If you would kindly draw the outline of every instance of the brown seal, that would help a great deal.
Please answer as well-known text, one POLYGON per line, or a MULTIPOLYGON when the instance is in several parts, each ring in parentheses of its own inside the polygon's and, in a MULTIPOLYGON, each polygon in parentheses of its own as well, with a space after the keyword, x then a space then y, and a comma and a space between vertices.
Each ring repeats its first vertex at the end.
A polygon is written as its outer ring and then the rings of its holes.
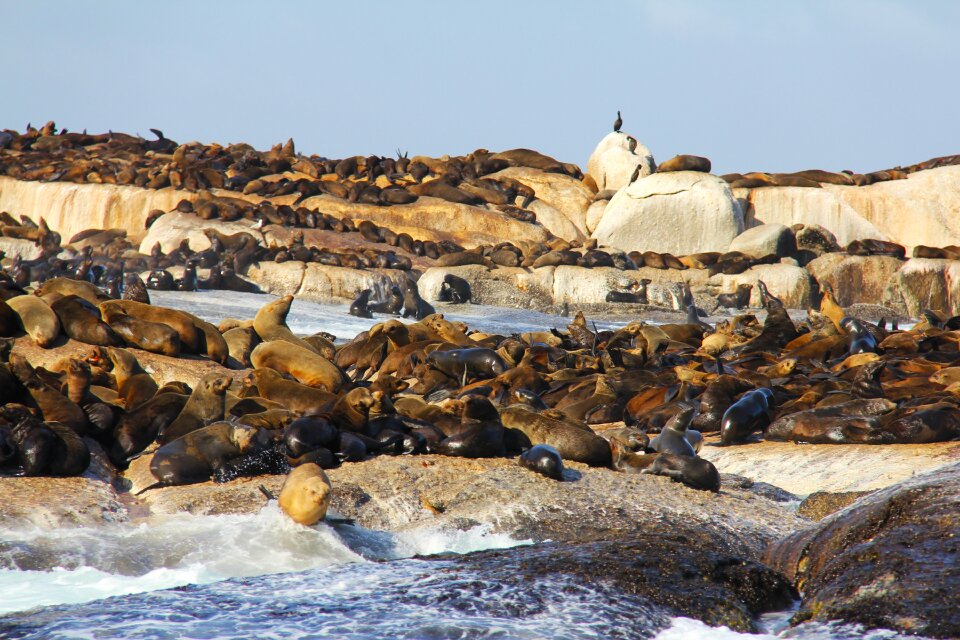
POLYGON ((249 452, 257 445, 257 429, 249 426, 224 422, 216 422, 208 426, 194 430, 160 447, 155 453, 150 464, 151 473, 162 485, 180 485, 206 481, 210 479, 218 468, 231 459, 249 452))
POLYGON ((60 334, 61 327, 59 317, 44 300, 32 295, 22 295, 6 300, 9 306, 17 315, 25 331, 37 345, 43 348, 48 348, 52 346, 60 334))
POLYGON ((656 169, 656 173, 684 171, 690 171, 710 173, 711 167, 711 162, 708 158, 692 155, 678 155, 661 163, 656 169))
POLYGON ((294 335, 286 324, 286 318, 290 310, 291 305, 294 299, 293 295, 287 295, 263 306, 257 313, 252 325, 262 341, 266 342, 280 340, 294 344, 311 351, 315 351, 312 345, 294 335))
POLYGON ((137 408, 154 397, 158 391, 158 386, 151 376, 144 371, 134 356, 125 349, 112 348, 107 350, 107 354, 113 365, 113 371, 116 381, 119 398, 123 400, 124 407, 128 412, 137 408))
POLYGON ((163 443, 168 443, 189 433, 224 418, 224 396, 231 383, 231 379, 214 371, 205 375, 197 385, 183 409, 174 421, 161 430, 157 441, 163 443))
POLYGON ((609 466, 611 462, 611 451, 608 442, 596 434, 585 425, 581 427, 562 415, 552 412, 538 413, 527 405, 517 404, 504 408, 500 415, 506 429, 515 429, 523 433, 532 445, 545 444, 555 447, 564 459, 581 462, 594 466, 609 466))
POLYGON ((323 470, 319 465, 312 463, 306 463, 295 467, 287 476, 281 489, 278 499, 278 503, 282 510, 294 521, 305 526, 312 526, 324 518, 329 504, 331 488, 330 482, 323 470))
POLYGON ((180 351, 180 335, 168 325, 140 319, 129 315, 109 300, 100 304, 100 311, 107 324, 130 345, 148 351, 172 357, 178 356, 180 351))
POLYGON ((251 371, 244 380, 244 385, 249 388, 255 386, 260 396, 269 400, 277 402, 291 411, 306 415, 320 414, 330 412, 337 400, 337 396, 331 393, 286 379, 279 373, 271 369, 262 368, 251 371))
POLYGON ((190 353, 198 353, 201 342, 201 333, 198 329, 195 321, 200 320, 191 314, 182 311, 140 303, 130 300, 120 300, 111 302, 125 313, 136 318, 152 322, 162 323, 174 329, 180 336, 181 349, 190 353))
POLYGON ((69 338, 89 344, 100 346, 120 346, 124 344, 123 339, 107 324, 102 321, 98 308, 85 300, 73 294, 69 294, 62 297, 51 304, 51 309, 57 314, 63 331, 69 338))
POLYGON ((314 351, 283 340, 275 340, 259 344, 252 352, 250 360, 254 368, 270 368, 283 374, 288 374, 305 385, 336 393, 346 381, 344 373, 334 364, 314 351))

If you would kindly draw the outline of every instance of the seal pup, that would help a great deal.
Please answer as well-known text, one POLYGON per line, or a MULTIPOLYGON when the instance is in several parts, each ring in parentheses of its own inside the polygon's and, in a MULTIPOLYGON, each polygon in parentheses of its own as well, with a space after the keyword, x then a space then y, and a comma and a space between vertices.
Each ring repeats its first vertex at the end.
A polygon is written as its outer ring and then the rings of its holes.
POLYGON ((549 445, 539 444, 523 452, 519 459, 520 465, 526 468, 545 476, 562 482, 564 469, 562 459, 558 451, 553 447, 549 445))
POLYGON ((405 318, 413 316, 418 320, 422 320, 428 316, 437 312, 434 307, 422 299, 415 283, 407 282, 404 295, 402 316, 405 318))

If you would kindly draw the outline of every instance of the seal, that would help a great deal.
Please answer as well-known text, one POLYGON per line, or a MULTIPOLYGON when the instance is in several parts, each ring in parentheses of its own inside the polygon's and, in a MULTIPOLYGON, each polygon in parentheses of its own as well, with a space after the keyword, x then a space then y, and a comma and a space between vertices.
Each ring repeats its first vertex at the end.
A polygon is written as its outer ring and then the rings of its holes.
POLYGON ((476 347, 463 349, 435 350, 428 355, 426 361, 429 365, 455 379, 460 380, 470 377, 486 379, 495 377, 504 373, 508 367, 500 355, 495 351, 488 348, 476 347))
POLYGON ((848 332, 849 338, 849 344, 848 353, 851 355, 863 353, 876 353, 878 349, 878 341, 874 335, 868 330, 864 323, 857 319, 847 316, 840 321, 840 328, 848 332))
POLYGON ((710 461, 697 457, 662 453, 657 455, 650 467, 641 471, 641 473, 665 476, 682 483, 694 489, 720 492, 720 475, 716 468, 710 461))
POLYGON ((711 169, 711 161, 707 158, 699 156, 685 155, 678 155, 661 163, 656 168, 657 173, 667 172, 690 171, 710 173, 711 169))
POLYGON ((17 315, 25 331, 36 344, 43 348, 51 348, 60 334, 61 328, 59 317, 43 299, 32 295, 22 295, 8 299, 7 303, 17 315))
POLYGON ((190 432, 158 448, 149 464, 151 472, 161 485, 181 485, 207 481, 213 477, 215 471, 231 459, 252 451, 257 446, 256 437, 258 430, 250 426, 220 421, 190 432))
POLYGON ((519 459, 520 465, 547 477, 563 482, 563 475, 564 469, 562 459, 558 451, 554 448, 548 445, 536 445, 522 453, 519 459))
POLYGON ((525 436, 527 444, 520 440, 526 446, 541 444, 546 444, 555 448, 563 459, 580 462, 593 466, 609 466, 611 462, 611 451, 609 443, 584 424, 571 420, 558 411, 537 412, 525 404, 515 404, 502 409, 500 414, 505 428, 518 431, 525 436))
POLYGON ((720 430, 722 444, 726 445, 744 442, 755 430, 764 430, 770 425, 775 402, 773 392, 768 388, 760 388, 745 393, 725 411, 721 421, 720 430))
POLYGON ((398 315, 403 306, 404 298, 403 294, 398 286, 390 284, 388 292, 384 292, 383 299, 373 302, 368 305, 368 309, 375 313, 381 313, 394 315, 398 315))
POLYGON ((181 413, 190 396, 172 392, 160 392, 138 407, 126 411, 119 419, 114 429, 112 442, 108 452, 111 461, 119 468, 126 468, 130 459, 143 451, 156 440, 159 433, 181 413))
POLYGON ((125 342, 109 326, 101 320, 99 309, 85 300, 73 294, 69 294, 60 298, 51 304, 51 308, 58 316, 62 330, 70 338, 84 343, 102 346, 121 346, 125 342))
POLYGON ((309 343, 295 336, 285 322, 294 298, 292 295, 287 295, 265 305, 258 310, 253 322, 253 327, 263 342, 282 340, 299 346, 310 351, 315 351, 309 343))
POLYGON ((416 285, 408 282, 404 291, 403 310, 402 316, 405 318, 413 316, 418 320, 422 320, 436 312, 435 308, 421 298, 416 285))
POLYGON ((222 332, 223 339, 227 345, 230 360, 228 362, 232 368, 239 369, 251 367, 250 356, 253 350, 260 340, 254 329, 241 327, 234 327, 222 332))
POLYGON ((685 456, 695 456, 696 452, 694 444, 695 441, 698 445, 702 443, 702 436, 697 431, 689 432, 688 428, 695 414, 694 406, 682 405, 680 411, 671 418, 656 437, 652 438, 649 447, 659 453, 666 453, 685 456))
POLYGON ((284 340, 274 340, 257 345, 251 353, 250 360, 254 368, 270 368, 282 374, 289 374, 299 382, 308 386, 334 393, 338 392, 346 381, 346 376, 336 365, 314 351, 284 340))
POLYGON ((231 383, 231 378, 218 373, 212 372, 205 375, 191 394, 183 409, 174 421, 160 431, 157 440, 163 444, 168 443, 187 434, 224 418, 224 410, 225 394, 231 383))
POLYGON ((201 342, 201 332, 198 328, 197 323, 202 321, 191 314, 178 310, 141 303, 130 300, 110 301, 121 311, 131 316, 142 320, 164 324, 175 330, 179 334, 181 350, 191 353, 199 353, 201 342))
POLYGON ((330 415, 331 419, 343 430, 372 437, 377 436, 369 430, 369 416, 371 407, 382 399, 382 392, 371 392, 368 388, 356 387, 338 398, 330 415))
POLYGON ((176 358, 180 352, 180 335, 168 325, 144 320, 129 315, 109 300, 100 304, 100 312, 103 318, 113 331, 123 339, 129 345, 148 351, 176 358))
POLYGON ((323 416, 310 415, 298 418, 285 427, 283 431, 283 440, 289 458, 299 458, 321 447, 329 449, 335 448, 339 444, 340 433, 336 426, 323 416))
POLYGON ((253 369, 244 379, 243 383, 246 388, 256 387, 259 396, 278 403, 291 411, 306 415, 321 414, 330 412, 337 400, 337 396, 331 393, 290 380, 284 378, 280 373, 268 368, 253 369))
POLYGON ((349 310, 349 314, 361 318, 371 318, 373 317, 372 313, 368 307, 369 301, 372 292, 370 288, 361 290, 356 298, 351 304, 349 310))
POLYGON ((452 274, 445 274, 437 299, 444 302, 449 302, 455 304, 460 304, 470 302, 472 295, 471 289, 469 283, 464 279, 452 274))
POLYGON ((462 399, 461 424, 460 432, 441 441, 437 447, 437 452, 443 455, 473 458, 495 457, 503 454, 504 446, 504 426, 496 409, 488 399, 480 396, 471 395, 462 399))
POLYGON ((322 468, 318 464, 308 463, 299 465, 289 472, 280 491, 278 503, 283 512, 295 522, 307 526, 311 526, 323 519, 326 515, 330 498, 331 486, 330 482, 322 468))
POLYGON ((749 284, 739 284, 734 293, 729 293, 719 294, 717 297, 718 306, 729 308, 742 309, 746 307, 749 303, 750 294, 753 287, 749 284))

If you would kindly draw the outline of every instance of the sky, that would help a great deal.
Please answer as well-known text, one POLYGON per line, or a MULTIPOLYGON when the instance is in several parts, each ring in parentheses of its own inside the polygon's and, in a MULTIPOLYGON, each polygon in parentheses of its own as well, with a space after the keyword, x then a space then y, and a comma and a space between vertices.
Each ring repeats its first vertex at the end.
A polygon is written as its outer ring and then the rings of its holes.
POLYGON ((960 81, 960 2, 875 0, 790 2, 616 1, 350 2, 147 1, 53 2, 42 0, 3 0, 6 27, 0 41, 0 130, 53 121, 72 130, 140 132, 158 128, 175 141, 247 142, 262 150, 292 137, 299 152, 337 158, 352 155, 391 155, 398 147, 414 155, 466 154, 475 149, 532 148, 582 167, 621 109, 625 130, 649 148, 658 162, 682 152, 710 157, 714 173, 819 169, 866 172, 960 152, 960 81))

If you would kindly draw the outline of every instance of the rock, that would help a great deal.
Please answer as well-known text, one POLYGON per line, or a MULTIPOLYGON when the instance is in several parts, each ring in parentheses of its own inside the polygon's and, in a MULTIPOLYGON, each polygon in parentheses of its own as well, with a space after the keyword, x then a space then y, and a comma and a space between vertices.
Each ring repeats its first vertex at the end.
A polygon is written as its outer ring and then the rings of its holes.
POLYGON ((926 309, 941 310, 951 315, 960 314, 960 260, 914 258, 900 264, 901 268, 891 278, 891 289, 886 295, 884 301, 893 304, 902 303, 908 316, 917 317, 926 309))
POLYGON ((795 231, 797 246, 799 250, 803 250, 810 251, 819 256, 825 253, 842 251, 838 243, 834 234, 827 229, 817 224, 798 224, 793 227, 801 227, 795 231))
POLYGON ((845 253, 827 253, 807 263, 806 268, 819 283, 827 283, 831 285, 840 305, 845 307, 860 303, 877 303, 884 300, 886 291, 890 285, 894 275, 905 263, 891 256, 850 256, 845 253))
POLYGON ((393 269, 358 269, 330 266, 315 263, 305 264, 303 279, 299 290, 293 293, 298 297, 321 302, 342 302, 343 298, 353 300, 361 290, 372 287, 374 283, 384 277, 398 285, 406 279, 405 272, 393 269))
POLYGON ((862 491, 848 492, 829 492, 819 491, 811 494, 801 502, 798 510, 799 514, 812 520, 820 520, 848 506, 871 492, 862 491))
POLYGON ((609 201, 608 199, 597 199, 591 204, 586 213, 585 221, 587 233, 591 235, 602 218, 609 201))
POLYGON ((709 460, 723 473, 738 474, 756 481, 766 482, 798 495, 805 496, 817 491, 834 492, 853 492, 870 491, 887 487, 910 478, 915 474, 929 471, 954 463, 960 455, 960 442, 914 445, 812 445, 765 441, 758 443, 722 447, 705 444, 699 455, 709 460), (870 468, 871 473, 865 475, 862 470, 870 468))
POLYGON ((642 168, 638 177, 645 177, 655 172, 656 164, 650 151, 646 147, 639 143, 633 153, 629 149, 628 134, 621 132, 611 132, 602 139, 593 152, 588 160, 587 169, 588 174, 592 176, 600 190, 611 189, 618 190, 627 185, 638 165, 642 168))
POLYGON ((677 255, 709 251, 726 251, 731 241, 743 231, 743 216, 725 181, 713 175, 688 171, 652 175, 637 181, 620 191, 609 203, 592 236, 601 244, 627 251, 633 250, 667 252, 677 255))
POLYGON ((19 238, 4 237, 0 236, 0 252, 4 252, 6 260, 11 261, 18 257, 25 261, 34 260, 42 255, 42 250, 40 246, 33 241, 19 238))
POLYGON ((98 525, 107 522, 119 522, 128 520, 127 512, 110 484, 97 479, 81 477, 60 478, 46 477, 0 477, 0 492, 3 496, 0 506, 0 521, 6 527, 12 528, 30 526, 49 528, 98 525))
POLYGON ((908 179, 882 182, 862 187, 823 184, 821 189, 778 187, 734 190, 735 196, 741 201, 748 226, 754 220, 770 223, 775 222, 789 226, 798 223, 822 225, 834 233, 840 245, 846 246, 851 240, 873 238, 894 241, 905 246, 909 253, 915 245, 942 246, 960 243, 960 166, 948 166, 909 174, 908 179))
MULTIPOLYGON (((635 613, 635 621, 630 627, 629 638, 646 624, 658 627, 667 625, 666 617, 682 616, 698 619, 711 626, 724 626, 740 631, 757 631, 753 618, 760 613, 788 608, 796 594, 783 577, 762 565, 733 554, 694 526, 681 531, 673 530, 621 540, 565 545, 549 544, 470 554, 457 560, 456 569, 475 569, 504 589, 518 588, 525 591, 545 577, 570 580, 570 593, 585 588, 603 593, 610 588, 619 596, 611 611, 627 606, 635 613), (623 596, 636 598, 636 602, 626 605, 623 596), (651 602, 658 610, 650 611, 651 602)), ((440 568, 438 574, 453 573, 454 569, 440 568)))
POLYGON ((796 240, 792 229, 780 224, 765 224, 748 229, 736 237, 729 245, 729 251, 738 251, 756 258, 761 258, 771 254, 775 254, 780 257, 792 256, 797 250, 796 240))
MULTIPOLYGON (((512 178, 534 189, 537 200, 544 202, 560 213, 579 230, 581 236, 587 235, 586 212, 595 195, 583 182, 565 174, 557 173, 548 173, 535 169, 524 167, 511 167, 486 177, 495 179, 500 176, 512 178)), ((545 220, 538 214, 538 220, 556 236, 569 240, 576 239, 569 236, 563 227, 556 222, 545 220)))
POLYGON ((765 283, 772 294, 781 299, 789 309, 803 309, 809 306, 811 290, 809 274, 805 269, 794 265, 780 263, 767 265, 756 265, 741 274, 732 275, 718 274, 709 278, 709 284, 717 287, 716 293, 727 293, 734 292, 739 284, 750 284, 754 286, 751 292, 750 307, 761 307, 759 288, 755 285, 761 280, 765 283))
POLYGON ((927 637, 954 638, 960 636, 960 564, 957 560, 958 547, 957 534, 960 529, 960 462, 913 478, 863 498, 854 505, 771 546, 764 555, 767 563, 790 578, 803 593, 802 605, 792 621, 819 620, 841 620, 875 628, 893 629, 927 637))
POLYGON ((456 275, 466 280, 471 285, 472 301, 478 304, 484 304, 522 308, 545 309, 553 305, 553 283, 555 267, 543 267, 535 269, 527 269, 515 267, 500 267, 492 271, 481 265, 466 265, 457 267, 433 267, 426 270, 417 283, 421 296, 429 302, 435 303, 444 277, 448 274, 456 275))
MULTIPOLYGON (((406 205, 380 206, 353 203, 326 195, 308 198, 302 202, 304 207, 320 209, 337 217, 348 217, 355 220, 368 220, 399 233, 406 232, 416 239, 437 241, 449 239, 469 249, 482 244, 496 244, 508 238, 514 241, 544 242, 552 236, 549 230, 540 224, 519 221, 497 210, 459 204, 432 197, 420 197, 416 202, 406 205)), ((289 204, 297 198, 296 194, 272 199, 276 202, 289 204)))
MULTIPOLYGON (((532 211, 536 216, 536 220, 556 236, 568 240, 576 240, 581 241, 586 238, 586 232, 577 227, 569 218, 545 201, 535 199, 528 205, 527 210, 532 211)), ((586 218, 582 214, 580 218, 586 218)))
POLYGON ((266 293, 280 296, 297 294, 302 287, 307 266, 303 262, 290 260, 282 263, 272 262, 261 262, 252 264, 247 270, 246 276, 266 293))
POLYGON ((188 239, 192 251, 202 251, 210 247, 211 243, 204 233, 204 229, 214 229, 225 235, 230 235, 241 232, 246 232, 262 243, 263 239, 261 232, 253 227, 253 223, 248 221, 239 222, 225 222, 218 220, 205 220, 191 213, 173 211, 158 218, 149 229, 140 245, 140 252, 148 256, 153 246, 159 242, 164 253, 168 253, 177 247, 183 239, 188 239))
POLYGON ((558 266, 554 272, 553 285, 553 296, 554 304, 561 305, 565 303, 598 303, 605 302, 607 294, 612 290, 624 290, 637 281, 637 271, 624 271, 611 267, 586 268, 573 266, 558 266))
POLYGON ((260 490, 261 484, 274 495, 278 495, 285 478, 282 474, 276 476, 260 476, 252 478, 241 478, 225 483, 206 482, 198 484, 150 489, 140 496, 141 500, 150 507, 151 512, 161 514, 172 514, 187 512, 196 515, 225 515, 258 513, 267 502, 267 498, 260 490))
POLYGON ((8 211, 15 216, 26 215, 36 222, 42 217, 46 220, 51 229, 60 233, 65 242, 80 231, 93 228, 102 229, 118 228, 126 230, 129 235, 141 238, 145 232, 145 222, 149 212, 156 209, 171 211, 183 199, 195 201, 201 194, 169 188, 156 190, 106 184, 78 184, 67 182, 27 182, 0 175, 0 211, 8 211))

